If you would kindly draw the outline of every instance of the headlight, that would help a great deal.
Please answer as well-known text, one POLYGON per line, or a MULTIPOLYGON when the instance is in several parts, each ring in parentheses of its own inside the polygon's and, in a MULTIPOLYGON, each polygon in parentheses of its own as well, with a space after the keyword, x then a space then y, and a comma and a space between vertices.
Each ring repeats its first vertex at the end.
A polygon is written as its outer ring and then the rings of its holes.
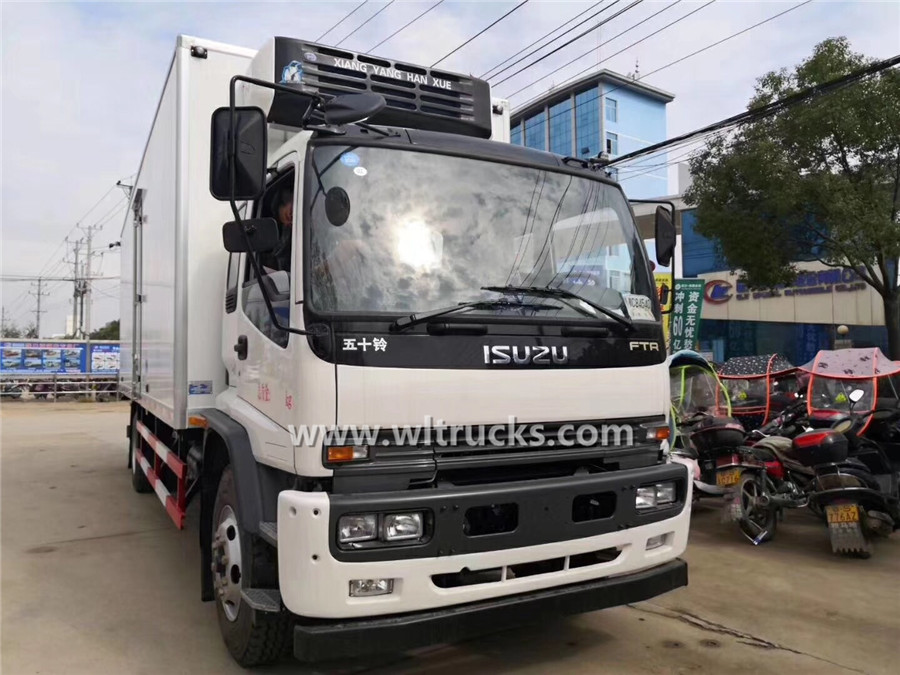
POLYGON ((358 515, 342 516, 339 520, 339 543, 349 543, 367 541, 376 539, 378 535, 378 519, 376 515, 373 514, 369 515, 358 515))
POLYGON ((421 513, 409 513, 405 514, 389 514, 384 516, 382 535, 383 541, 396 541, 422 538, 423 532, 423 518, 421 513))
POLYGON ((635 505, 638 510, 647 509, 669 505, 676 501, 677 493, 677 487, 675 482, 671 481, 653 485, 643 486, 637 488, 635 500, 635 505))

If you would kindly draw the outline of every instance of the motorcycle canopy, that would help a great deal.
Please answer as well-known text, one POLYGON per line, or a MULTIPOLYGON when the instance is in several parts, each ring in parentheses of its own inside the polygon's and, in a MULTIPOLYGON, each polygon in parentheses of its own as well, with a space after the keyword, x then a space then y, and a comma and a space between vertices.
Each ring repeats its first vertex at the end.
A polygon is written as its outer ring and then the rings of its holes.
POLYGON ((819 351, 814 359, 800 368, 810 374, 807 398, 810 418, 824 419, 842 416, 852 411, 857 414, 867 414, 876 409, 879 393, 879 379, 883 380, 887 388, 892 390, 892 398, 898 397, 891 379, 900 375, 900 363, 887 358, 879 348, 856 348, 850 349, 819 351), (851 399, 851 393, 857 389, 862 390, 864 396, 854 404, 851 399))
POLYGON ((701 411, 716 416, 731 416, 731 407, 728 394, 718 377, 714 368, 701 354, 688 350, 682 350, 669 357, 669 366, 673 419, 676 424, 681 424, 682 420, 692 417, 701 411))
POLYGON ((765 354, 767 355, 733 357, 720 367, 719 376, 729 394, 734 416, 740 419, 747 428, 755 428, 766 424, 774 413, 778 413, 796 399, 800 386, 796 376, 797 369, 787 358, 779 354, 765 354))

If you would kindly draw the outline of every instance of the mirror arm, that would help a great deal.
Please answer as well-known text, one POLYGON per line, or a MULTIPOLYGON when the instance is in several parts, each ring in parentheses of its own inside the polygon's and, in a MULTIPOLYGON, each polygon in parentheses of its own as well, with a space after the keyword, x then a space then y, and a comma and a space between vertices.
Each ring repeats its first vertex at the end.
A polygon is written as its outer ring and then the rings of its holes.
POLYGON ((235 220, 239 225, 248 253, 248 257, 259 284, 261 294, 274 328, 298 335, 319 335, 319 332, 313 332, 282 325, 275 312, 266 286, 262 281, 264 275, 238 207, 234 195, 236 180, 235 141, 236 137, 235 120, 235 83, 240 80, 276 89, 285 89, 290 92, 299 93, 289 88, 242 76, 234 76, 231 80, 229 91, 229 144, 230 188, 229 203, 235 220))

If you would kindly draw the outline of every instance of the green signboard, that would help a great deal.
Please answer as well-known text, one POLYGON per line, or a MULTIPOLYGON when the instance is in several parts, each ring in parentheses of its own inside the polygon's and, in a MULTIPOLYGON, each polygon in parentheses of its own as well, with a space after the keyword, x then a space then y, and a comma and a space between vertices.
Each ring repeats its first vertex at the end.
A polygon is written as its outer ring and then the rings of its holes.
POLYGON ((683 349, 696 349, 699 333, 702 306, 706 281, 702 279, 675 279, 674 300, 671 318, 671 349, 673 353, 683 349))

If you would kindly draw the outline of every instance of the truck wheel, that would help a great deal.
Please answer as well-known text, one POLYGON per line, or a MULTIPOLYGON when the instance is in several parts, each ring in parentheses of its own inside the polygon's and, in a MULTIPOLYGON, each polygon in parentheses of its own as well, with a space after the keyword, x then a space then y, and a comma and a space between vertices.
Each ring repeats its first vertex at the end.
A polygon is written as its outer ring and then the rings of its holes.
POLYGON ((132 486, 136 493, 151 493, 153 490, 143 471, 136 460, 136 454, 141 452, 140 448, 142 443, 141 437, 133 420, 131 429, 130 458, 129 462, 131 466, 132 477, 132 486))
POLYGON ((254 576, 261 576, 265 555, 262 542, 253 541, 241 528, 232 468, 228 465, 223 471, 219 483, 213 512, 211 546, 212 571, 218 621, 224 641, 233 658, 242 666, 249 667, 271 663, 285 655, 290 635, 290 622, 287 615, 255 611, 240 600, 243 586, 252 587, 254 576))

